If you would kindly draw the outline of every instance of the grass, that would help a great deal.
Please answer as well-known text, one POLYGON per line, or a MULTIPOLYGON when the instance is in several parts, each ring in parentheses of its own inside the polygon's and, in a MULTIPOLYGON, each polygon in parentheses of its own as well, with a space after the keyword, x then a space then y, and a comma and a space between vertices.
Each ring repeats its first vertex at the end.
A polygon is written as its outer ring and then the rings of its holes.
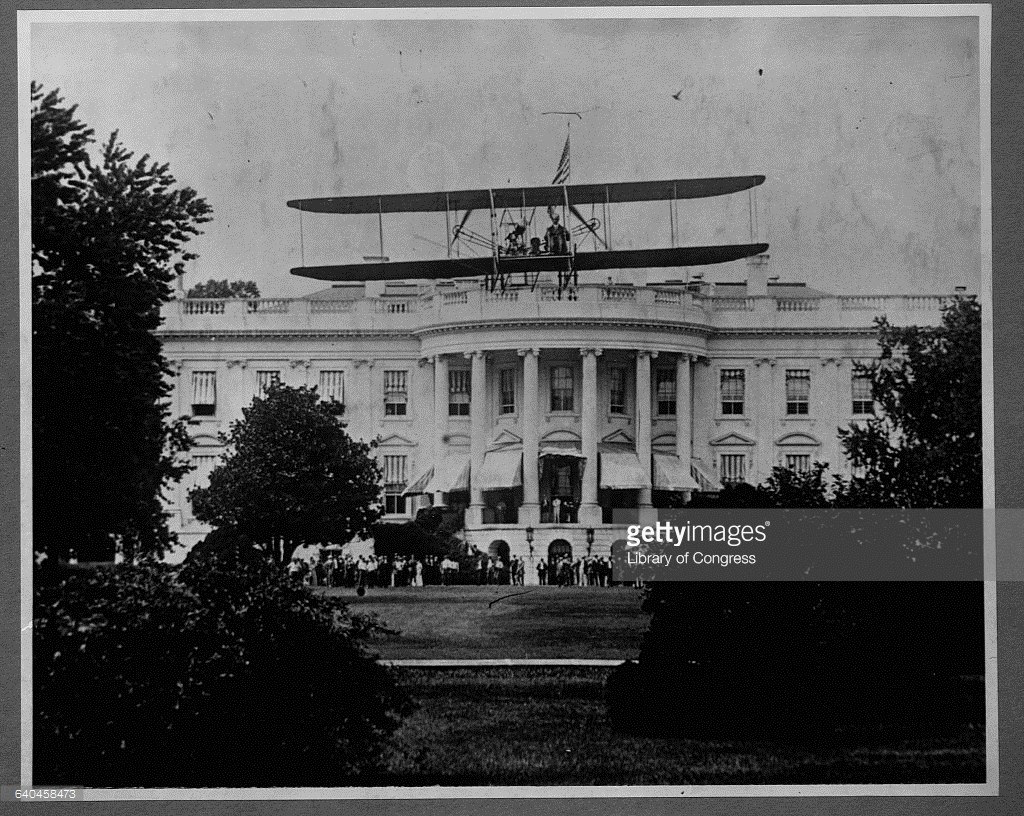
POLYGON ((768 741, 738 742, 679 739, 650 739, 617 734, 608 726, 603 699, 603 684, 608 668, 513 668, 438 671, 402 670, 403 680, 419 707, 397 733, 383 785, 506 785, 529 786, 566 785, 635 785, 929 783, 983 782, 985 773, 983 732, 966 729, 947 737, 829 748, 768 741))
POLYGON ((415 588, 371 589, 360 599, 353 590, 333 589, 326 591, 344 598, 354 611, 374 613, 398 635, 376 637, 372 647, 385 659, 440 658, 585 658, 622 659, 635 658, 650 618, 639 610, 640 594, 636 588, 456 586, 415 588))
MULTIPOLYGON (((802 745, 791 742, 644 738, 620 734, 609 728, 602 687, 611 669, 582 667, 538 668, 396 669, 418 707, 395 734, 381 786, 554 785, 863 784, 960 783, 985 781, 984 731, 965 728, 942 738, 877 740, 872 745, 802 745)), ((398 634, 379 636, 372 646, 385 659, 436 658, 635 658, 650 619, 639 610, 640 592, 634 588, 427 587, 371 590, 361 599, 353 590, 326 590, 344 598, 355 611, 375 613, 398 634)))

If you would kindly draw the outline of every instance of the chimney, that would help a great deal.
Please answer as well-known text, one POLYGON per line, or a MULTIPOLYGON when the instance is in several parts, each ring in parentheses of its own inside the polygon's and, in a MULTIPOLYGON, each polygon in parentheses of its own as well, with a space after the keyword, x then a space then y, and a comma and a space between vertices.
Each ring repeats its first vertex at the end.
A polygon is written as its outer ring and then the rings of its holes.
POLYGON ((769 254, 763 253, 747 259, 748 271, 746 285, 746 297, 764 297, 768 295, 769 254))

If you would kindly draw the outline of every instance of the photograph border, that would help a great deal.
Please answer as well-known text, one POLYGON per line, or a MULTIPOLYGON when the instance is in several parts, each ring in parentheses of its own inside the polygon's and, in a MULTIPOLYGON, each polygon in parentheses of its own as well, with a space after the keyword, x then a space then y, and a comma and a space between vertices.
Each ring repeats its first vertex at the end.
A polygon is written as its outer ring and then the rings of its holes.
MULTIPOLYGON (((999 747, 995 709, 990 709, 987 743, 989 780, 979 785, 831 785, 826 792, 815 786, 694 786, 681 791, 678 786, 569 788, 403 788, 267 789, 180 791, 155 790, 135 791, 88 791, 89 800, 160 799, 335 799, 465 799, 503 797, 537 799, 589 797, 612 797, 787 796, 871 796, 994 795, 998 790, 999 747)), ((983 328, 983 361, 985 421, 984 451, 987 463, 993 462, 997 429, 994 423, 999 396, 993 392, 994 372, 993 355, 1000 326, 993 297, 996 284, 992 262, 992 222, 991 181, 989 145, 991 114, 988 90, 983 83, 981 99, 981 135, 983 303, 993 304, 983 328)), ((895 7, 899 13, 914 11, 914 16, 945 16, 968 11, 980 15, 979 66, 983 77, 989 76, 989 51, 992 18, 988 6, 918 4, 895 7)), ((844 16, 850 14, 869 16, 890 16, 893 6, 879 4, 871 6, 774 6, 766 16, 844 16)), ((986 584, 987 691, 991 705, 996 705, 996 683, 1002 679, 992 669, 995 663, 995 586, 986 584)), ((21 111, 19 153, 23 174, 27 165, 27 68, 21 62, 17 87, 20 92, 16 111, 21 111)), ((31 711, 30 661, 24 661, 24 646, 31 648, 31 639, 21 627, 23 654, 21 685, 23 698, 30 695, 27 710, 31 711)), ((27 274, 21 274, 21 338, 24 342, 30 321, 27 274)), ((19 431, 23 461, 29 457, 26 444, 31 438, 30 411, 23 404, 19 431)), ((985 468, 986 507, 997 506, 996 466, 985 468)), ((296 13, 284 8, 279 18, 273 10, 260 19, 295 19, 295 14, 308 14, 308 19, 328 14, 328 9, 310 8, 296 13)), ((20 225, 21 249, 19 259, 22 270, 28 269, 30 234, 26 218, 20 225)), ((189 8, 189 19, 224 19, 222 10, 189 8)), ((723 15, 718 8, 712 16, 759 16, 753 6, 732 7, 723 15)), ((535 9, 521 8, 525 16, 563 16, 565 7, 535 9)), ((670 10, 663 7, 632 7, 626 10, 646 16, 662 16, 670 10)), ((29 361, 22 355, 20 383, 23 397, 31 379, 29 361)), ((23 46, 28 23, 41 18, 25 13, 19 16, 19 46, 23 46)), ((31 554, 22 552, 21 579, 31 584, 31 554)), ((64 19, 85 19, 98 12, 56 12, 64 19)), ((31 621, 31 595, 27 603, 23 594, 20 621, 31 621)), ((21 509, 30 507, 29 486, 22 480, 21 509)), ((22 774, 27 772, 32 752, 22 744, 22 774)), ((385 11, 367 8, 366 18, 389 16, 385 11)), ((24 174, 21 180, 22 206, 28 198, 24 174)), ((420 13, 398 9, 394 15, 420 17, 420 13)), ((516 10, 512 8, 496 10, 499 15, 516 10)), ((155 12, 157 17, 178 12, 155 12)), ((135 10, 123 12, 133 17, 135 10)))

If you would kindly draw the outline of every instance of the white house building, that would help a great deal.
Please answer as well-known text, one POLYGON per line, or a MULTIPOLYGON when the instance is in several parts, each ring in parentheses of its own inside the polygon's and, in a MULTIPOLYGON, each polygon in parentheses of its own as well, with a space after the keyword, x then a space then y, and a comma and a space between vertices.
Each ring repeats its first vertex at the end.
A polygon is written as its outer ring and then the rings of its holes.
MULTIPOLYGON (((429 505, 465 508, 465 538, 483 551, 508 551, 528 559, 558 553, 604 555, 624 531, 612 523, 612 508, 676 506, 693 491, 713 491, 726 481, 760 482, 778 464, 802 470, 821 460, 838 473, 848 472, 836 431, 873 411, 869 382, 855 373, 855 363, 878 355, 873 318, 885 314, 894 325, 936 325, 945 296, 833 296, 800 284, 770 280, 767 255, 748 259, 746 283, 682 282, 686 270, 667 270, 665 283, 637 285, 589 282, 563 293, 548 284, 489 292, 473 280, 335 286, 298 299, 178 300, 168 303, 159 336, 175 373, 172 412, 194 418, 194 471, 171 500, 172 524, 185 544, 196 543, 208 530, 192 517, 186 490, 204 482, 222 452, 216 437, 269 381, 317 386, 321 395, 341 402, 349 432, 362 440, 379 439, 387 521, 405 521, 429 505)), ((647 280, 643 273, 625 272, 618 280, 647 280)))

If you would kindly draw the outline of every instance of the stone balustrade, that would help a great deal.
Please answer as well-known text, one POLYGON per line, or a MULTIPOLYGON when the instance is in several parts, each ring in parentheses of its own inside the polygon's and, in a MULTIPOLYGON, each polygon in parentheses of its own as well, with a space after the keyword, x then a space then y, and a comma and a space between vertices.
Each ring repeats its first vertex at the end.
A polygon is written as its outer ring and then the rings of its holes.
POLYGON ((350 300, 323 300, 270 298, 248 299, 179 299, 165 305, 163 331, 219 331, 329 329, 408 331, 466 321, 525 319, 592 319, 694 324, 723 329, 757 328, 870 328, 874 317, 884 315, 895 325, 937 324, 946 295, 926 295, 798 297, 722 297, 697 295, 675 288, 589 284, 561 291, 551 285, 492 291, 469 289, 436 292, 417 296, 388 296, 350 300))

